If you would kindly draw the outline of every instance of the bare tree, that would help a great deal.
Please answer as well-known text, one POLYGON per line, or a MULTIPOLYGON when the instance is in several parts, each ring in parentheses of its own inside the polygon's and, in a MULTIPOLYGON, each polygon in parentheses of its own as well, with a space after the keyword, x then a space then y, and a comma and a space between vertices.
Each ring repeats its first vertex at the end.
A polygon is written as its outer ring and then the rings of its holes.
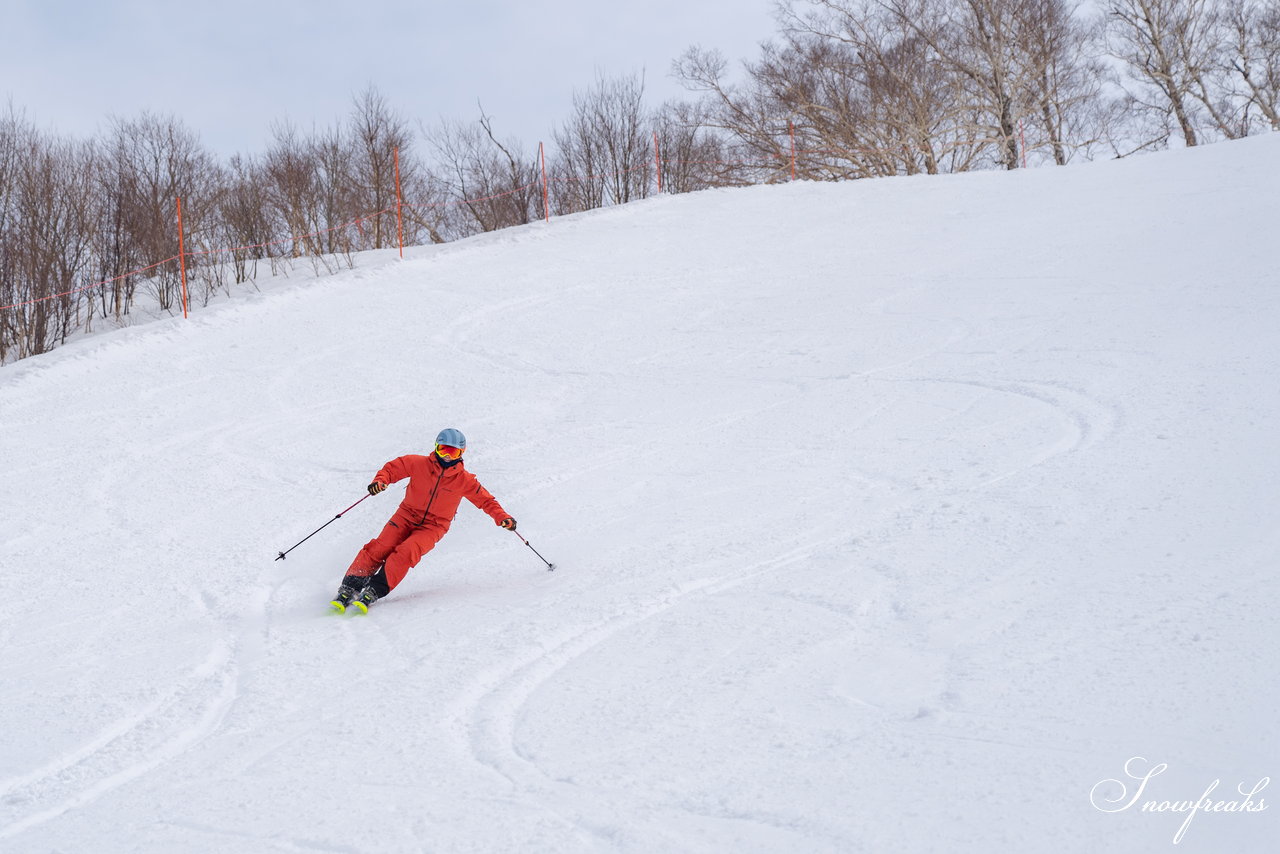
POLYGON ((1113 115, 1101 89, 1107 73, 1093 54, 1101 36, 1100 24, 1086 19, 1077 0, 1029 0, 1020 6, 1021 19, 1019 33, 1026 56, 1027 68, 1023 98, 1027 124, 1030 132, 1029 149, 1047 149, 1054 165, 1065 165, 1076 151, 1086 151, 1107 137, 1113 115))
POLYGON ((926 40, 893 16, 884 15, 848 21, 843 36, 859 63, 859 75, 864 82, 864 119, 857 131, 860 162, 866 175, 917 174, 967 170, 978 158, 985 143, 969 121, 972 111, 961 94, 959 81, 926 40))
MULTIPOLYGON (((360 235, 369 233, 360 225, 351 226, 364 214, 360 209, 361 201, 368 199, 368 185, 356 178, 353 165, 365 162, 357 154, 360 150, 345 136, 339 127, 315 134, 307 142, 308 158, 315 168, 315 212, 311 218, 318 231, 315 242, 321 253, 332 256, 343 255, 348 266, 352 263, 350 254, 354 248, 366 248, 367 241, 360 240, 360 235)), ((373 248, 381 248, 380 241, 386 239, 388 245, 394 245, 394 231, 388 237, 380 235, 379 225, 384 219, 376 215, 373 224, 373 248)), ((391 199, 394 205, 394 176, 392 176, 391 199)), ((388 222, 395 222, 393 213, 388 222)))
POLYGON ((221 242, 228 252, 235 283, 240 283, 255 278, 257 269, 257 261, 268 257, 272 231, 265 171, 254 159, 236 155, 229 163, 226 191, 222 194, 219 215, 221 242))
POLYGON ((620 204, 647 196, 653 184, 654 157, 649 119, 644 103, 644 78, 642 73, 609 79, 598 73, 594 85, 588 90, 574 93, 572 115, 554 135, 557 152, 552 170, 557 182, 557 208, 566 212, 589 209, 608 204, 620 204))
POLYGON ((1188 148, 1200 142, 1193 89, 1197 70, 1212 63, 1206 57, 1213 28, 1211 0, 1108 0, 1109 35, 1113 53, 1128 63, 1131 74, 1129 92, 1134 108, 1163 121, 1172 116, 1174 128, 1188 148))
POLYGON ((1227 0, 1223 16, 1227 44, 1225 60, 1231 72, 1238 77, 1240 96, 1245 103, 1245 124, 1250 130, 1256 126, 1250 111, 1261 113, 1261 126, 1273 131, 1280 130, 1280 0, 1227 0))
POLYGON ((406 200, 402 209, 406 243, 419 244, 425 239, 433 243, 442 243, 448 240, 451 201, 447 184, 427 168, 416 165, 407 176, 402 176, 402 191, 406 200))
MULTIPOLYGON (((212 227, 211 218, 218 205, 219 174, 213 159, 190 130, 176 117, 142 113, 137 119, 113 119, 107 150, 104 191, 114 196, 117 206, 113 216, 120 230, 114 238, 119 247, 109 277, 121 276, 164 259, 171 259, 144 276, 161 310, 172 310, 178 293, 179 275, 176 199, 183 198, 184 229, 196 239, 212 227)), ((197 267, 201 257, 193 255, 186 260, 189 274, 197 267)))
POLYGON ((955 76, 974 121, 985 140, 994 147, 995 161, 1008 170, 1020 166, 1019 122, 1025 115, 1029 93, 1042 87, 1034 45, 1044 46, 1055 33, 1047 29, 1054 24, 1053 5, 1039 0, 880 0, 880 5, 901 24, 923 40, 955 76), (1030 32, 1038 26, 1043 30, 1038 35, 1030 32))
MULTIPOLYGON (((10 100, 0 118, 0 306, 9 306, 21 302, 18 286, 16 266, 17 255, 15 245, 18 227, 16 207, 16 173, 24 138, 32 133, 26 120, 10 100)), ((10 351, 18 345, 15 309, 0 309, 0 363, 4 362, 10 351)))
POLYGON ((914 25, 871 1, 837 3, 809 0, 802 9, 792 2, 780 8, 785 48, 766 48, 764 60, 750 68, 754 77, 766 85, 785 113, 795 116, 801 150, 799 173, 805 177, 844 178, 967 169, 982 148, 970 126, 971 110, 956 76, 932 45, 916 31, 914 25))
POLYGON ((1250 132, 1250 98, 1240 92, 1236 73, 1232 66, 1232 42, 1230 17, 1231 0, 1210 0, 1198 28, 1189 27, 1179 31, 1179 49, 1187 59, 1189 90, 1206 119, 1206 134, 1217 134, 1226 139, 1242 138, 1250 132))
POLYGON ((283 122, 272 126, 273 142, 263 157, 262 172, 267 188, 266 195, 273 219, 273 229, 289 235, 289 256, 296 258, 317 254, 322 251, 317 239, 319 217, 317 200, 321 195, 320 171, 311 148, 291 123, 283 122))
POLYGON ((481 108, 480 119, 472 124, 446 120, 434 129, 425 132, 439 164, 436 176, 436 193, 443 189, 447 200, 441 209, 444 234, 456 237, 529 223, 541 210, 541 190, 537 157, 517 153, 526 147, 516 139, 499 140, 494 131, 492 120, 481 108))
POLYGON ((654 118, 661 159, 663 190, 669 193, 686 193, 717 186, 716 174, 728 157, 724 140, 710 128, 705 104, 670 100, 659 109, 654 118))
POLYGON ((22 113, 18 111, 10 99, 4 112, 0 114, 0 234, 3 234, 13 221, 13 212, 11 206, 14 190, 14 180, 19 159, 19 151, 23 138, 32 133, 32 129, 22 113))
POLYGON ((358 192, 356 206, 366 213, 372 214, 372 249, 396 246, 396 155, 400 152, 402 178, 408 167, 407 155, 412 143, 412 132, 409 124, 394 111, 374 86, 370 85, 355 98, 349 123, 354 147, 351 174, 358 192))
POLYGON ((18 358, 43 353, 62 342, 78 324, 82 288, 92 272, 93 202, 94 158, 92 144, 47 137, 26 128, 19 133, 7 194, 10 211, 18 227, 8 229, 4 243, 6 291, 20 304, 6 311, 4 353, 14 350, 18 358))
POLYGON ((726 83, 726 62, 714 52, 692 49, 676 63, 676 73, 689 88, 702 92, 709 106, 709 124, 727 134, 754 169, 740 169, 737 176, 751 181, 780 179, 791 156, 788 126, 794 126, 797 174, 809 178, 835 179, 965 170, 991 164, 1013 169, 1022 164, 1024 129, 1030 129, 1031 146, 1044 146, 1056 163, 1066 163, 1072 152, 1093 145, 1103 133, 1098 68, 1085 57, 1092 34, 1071 0, 788 0, 778 5, 779 39, 763 46, 759 60, 745 64, 746 82, 737 86, 726 83))
POLYGON ((711 133, 724 140, 723 161, 713 169, 710 180, 717 186, 735 186, 779 179, 789 156, 788 123, 791 117, 786 108, 767 88, 756 81, 751 66, 746 66, 747 80, 742 84, 732 82, 728 61, 720 51, 694 46, 673 62, 672 73, 690 91, 700 96, 700 119, 711 133))
MULTIPOLYGON (((764 45, 761 60, 747 66, 756 90, 756 102, 770 105, 762 114, 776 116, 767 134, 760 134, 761 154, 772 160, 777 166, 765 180, 783 180, 789 173, 792 123, 798 128, 800 147, 799 175, 810 178, 852 178, 873 174, 882 149, 865 132, 875 126, 868 116, 873 106, 867 96, 866 78, 854 50, 846 43, 818 32, 787 32, 784 45, 764 45)), ((894 166, 887 166, 881 174, 893 174, 894 166)))

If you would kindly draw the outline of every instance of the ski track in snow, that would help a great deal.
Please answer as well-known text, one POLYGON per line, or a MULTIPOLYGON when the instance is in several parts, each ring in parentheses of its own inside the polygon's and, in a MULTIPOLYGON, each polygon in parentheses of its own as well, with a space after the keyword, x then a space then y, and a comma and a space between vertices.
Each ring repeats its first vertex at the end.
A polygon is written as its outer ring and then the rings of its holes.
MULTIPOLYGON (((574 789, 575 817, 561 816, 567 823, 591 837, 609 840, 616 834, 616 803, 622 792, 586 793, 570 781, 557 779, 539 766, 535 758, 521 746, 518 734, 519 722, 527 702, 538 690, 586 654, 643 623, 686 603, 691 597, 719 595, 758 576, 803 561, 817 547, 830 544, 832 537, 798 547, 738 574, 698 579, 642 600, 628 602, 626 607, 593 624, 567 629, 558 636, 544 638, 540 646, 481 675, 461 691, 458 702, 446 715, 464 731, 472 760, 502 777, 512 789, 512 797, 533 807, 555 801, 566 789, 574 789)), ((768 821, 754 814, 729 817, 748 825, 769 825, 768 821)), ((672 808, 648 803, 647 809, 670 815, 672 808)), ((692 808, 681 808, 679 812, 702 815, 692 808)), ((727 816, 705 814, 721 820, 727 816)), ((695 574, 702 570, 693 564, 695 574)))
POLYGON ((209 623, 217 625, 219 635, 204 660, 158 698, 108 726, 88 742, 33 771, 0 782, 0 804, 17 805, 24 814, 21 818, 0 817, 10 823, 0 826, 0 839, 10 838, 83 807, 173 761, 218 730, 243 692, 244 669, 262 654, 266 624, 266 607, 271 593, 263 587, 244 596, 234 617, 221 610, 214 598, 193 588, 190 595, 209 623))
POLYGON ((910 382, 952 384, 977 388, 997 394, 1010 395, 1047 406, 1062 422, 1062 431, 1057 438, 1047 442, 1045 448, 1032 459, 1008 471, 977 484, 973 488, 979 490, 992 486, 1060 456, 1082 451, 1099 442, 1105 441, 1114 431, 1121 418, 1119 407, 1107 404, 1081 392, 1058 383, 1035 383, 1024 381, 986 381, 923 377, 893 380, 897 382, 910 382))
POLYGON ((207 659, 168 695, 107 729, 95 740, 36 771, 0 785, 2 803, 21 805, 28 801, 37 801, 34 811, 24 810, 27 814, 0 828, 0 839, 9 838, 85 806, 180 756, 194 745, 216 731, 237 697, 234 667, 228 647, 221 642, 212 649, 207 659), (83 777, 98 778, 86 786, 83 777))

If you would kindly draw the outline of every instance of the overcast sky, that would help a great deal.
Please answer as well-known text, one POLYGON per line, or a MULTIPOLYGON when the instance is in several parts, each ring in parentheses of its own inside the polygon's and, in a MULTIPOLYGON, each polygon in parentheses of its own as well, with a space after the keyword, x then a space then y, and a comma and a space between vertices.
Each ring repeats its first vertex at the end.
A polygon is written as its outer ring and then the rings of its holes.
POLYGON ((605 0, 453 0, 194 0, 0 0, 0 100, 9 99, 41 128, 87 138, 105 126, 108 115, 135 116, 144 109, 178 115, 218 155, 259 152, 268 145, 272 121, 287 118, 304 129, 327 126, 348 113, 353 95, 373 82, 394 108, 413 122, 476 118, 479 99, 501 136, 515 135, 535 146, 568 116, 573 90, 588 88, 598 69, 610 77, 644 70, 649 103, 653 106, 684 91, 669 76, 671 62, 692 44, 718 48, 733 62, 758 56, 757 44, 774 34, 773 0, 654 0, 616 5, 605 0))

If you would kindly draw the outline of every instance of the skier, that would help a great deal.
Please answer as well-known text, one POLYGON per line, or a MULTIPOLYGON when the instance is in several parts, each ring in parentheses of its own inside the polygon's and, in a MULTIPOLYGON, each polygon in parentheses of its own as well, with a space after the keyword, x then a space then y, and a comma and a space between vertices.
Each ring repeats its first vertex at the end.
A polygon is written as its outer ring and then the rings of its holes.
POLYGON ((340 614, 352 605, 365 614, 373 602, 387 595, 440 539, 447 531, 464 497, 505 529, 514 531, 517 523, 461 462, 467 441, 459 430, 447 427, 436 436, 434 453, 427 455, 404 455, 386 463, 367 487, 371 496, 380 493, 390 484, 410 478, 404 500, 378 536, 362 548, 347 571, 337 595, 331 602, 332 608, 340 614))

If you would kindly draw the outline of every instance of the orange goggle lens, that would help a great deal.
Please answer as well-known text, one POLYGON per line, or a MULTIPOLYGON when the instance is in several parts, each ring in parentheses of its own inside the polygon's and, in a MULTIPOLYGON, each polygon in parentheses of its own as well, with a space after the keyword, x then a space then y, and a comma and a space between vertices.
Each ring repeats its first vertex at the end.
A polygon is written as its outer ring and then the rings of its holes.
POLYGON ((437 454, 446 459, 455 459, 459 457, 463 454, 463 449, 447 445, 438 444, 435 449, 437 454))

